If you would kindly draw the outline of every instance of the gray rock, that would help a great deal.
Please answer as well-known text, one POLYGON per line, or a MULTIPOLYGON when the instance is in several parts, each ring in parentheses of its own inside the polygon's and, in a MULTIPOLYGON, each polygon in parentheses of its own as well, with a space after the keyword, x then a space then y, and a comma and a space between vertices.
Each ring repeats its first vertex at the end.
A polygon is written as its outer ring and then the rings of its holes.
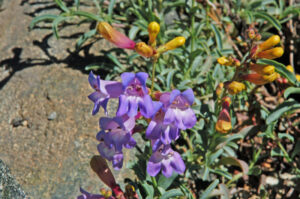
POLYGON ((9 169, 0 158, 0 199, 21 199, 26 198, 26 196, 24 192, 13 176, 11 174, 9 169))
POLYGON ((54 110, 54 112, 51 112, 48 117, 48 120, 53 120, 57 118, 57 114, 54 110))

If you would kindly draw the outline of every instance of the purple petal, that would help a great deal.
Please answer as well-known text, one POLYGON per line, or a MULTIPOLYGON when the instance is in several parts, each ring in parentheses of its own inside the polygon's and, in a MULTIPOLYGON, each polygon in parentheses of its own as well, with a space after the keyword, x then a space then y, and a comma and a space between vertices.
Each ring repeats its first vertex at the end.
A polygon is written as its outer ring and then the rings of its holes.
POLYGON ((175 114, 173 109, 172 108, 168 108, 166 113, 165 114, 164 120, 164 124, 170 124, 174 122, 175 120, 175 114))
POLYGON ((116 150, 118 151, 122 151, 123 144, 124 146, 129 141, 131 136, 130 133, 123 134, 126 132, 119 133, 111 132, 110 133, 106 133, 105 138, 105 142, 106 140, 108 144, 113 144, 111 145, 115 146, 116 150))
POLYGON ((83 194, 79 196, 78 195, 77 199, 105 199, 105 197, 101 195, 97 194, 91 194, 83 189, 81 188, 80 187, 80 192, 83 194))
POLYGON ((182 115, 182 117, 183 123, 186 128, 192 128, 196 123, 197 119, 194 112, 191 108, 189 108, 183 111, 182 112, 183 117, 182 115))
POLYGON ((170 125, 167 125, 165 129, 162 133, 161 135, 161 139, 162 143, 166 145, 171 143, 172 139, 171 141, 170 134, 170 125))
POLYGON ((186 90, 181 94, 188 102, 190 106, 191 105, 194 103, 194 94, 192 89, 190 88, 186 90))
POLYGON ((128 117, 127 115, 123 115, 125 116, 122 116, 123 122, 124 120, 123 124, 126 130, 128 131, 132 131, 134 129, 135 125, 135 118, 133 117, 128 117))
POLYGON ((161 168, 161 162, 156 163, 152 162, 151 163, 150 159, 147 165, 147 171, 150 176, 155 176, 160 172, 161 168))
POLYGON ((162 108, 163 104, 163 103, 156 101, 151 101, 153 102, 152 105, 153 105, 153 109, 152 116, 150 117, 154 117, 157 112, 162 108))
POLYGON ((183 122, 183 120, 184 114, 183 116, 184 111, 182 111, 179 109, 174 109, 173 112, 174 112, 175 120, 174 125, 175 123, 176 127, 182 130, 185 130, 186 128, 186 127, 183 122))
POLYGON ((123 154, 121 153, 114 155, 112 162, 113 166, 114 169, 118 170, 122 168, 123 162, 123 154))
POLYGON ((128 113, 127 113, 129 117, 133 117, 137 115, 138 105, 137 99, 136 98, 138 97, 130 97, 132 98, 128 100, 129 102, 129 104, 128 113))
POLYGON ((121 95, 119 98, 119 105, 118 110, 116 114, 117 116, 121 116, 127 113, 128 111, 128 100, 126 96, 125 95, 121 95))
MULTIPOLYGON (((98 112, 101 105, 102 101, 104 101, 105 97, 104 99, 103 96, 100 92, 96 91, 97 92, 94 92, 88 96, 89 99, 94 102, 94 107, 92 113, 92 115, 94 115, 98 112)), ((105 106, 107 103, 106 101, 106 104, 102 104, 105 106)), ((106 110, 106 107, 105 108, 106 110)))
POLYGON ((100 86, 101 84, 101 90, 107 94, 108 94, 110 98, 118 98, 123 92, 123 87, 122 83, 115 81, 108 81, 102 80, 100 86))
POLYGON ((172 103, 178 95, 180 95, 181 92, 178 90, 176 89, 172 91, 170 95, 169 103, 172 103))
POLYGON ((159 139, 155 139, 157 140, 152 140, 152 151, 155 152, 163 145, 162 141, 159 139))
POLYGON ((136 78, 138 79, 142 86, 142 88, 144 92, 144 93, 148 94, 148 90, 146 88, 146 83, 148 76, 148 74, 144 72, 139 72, 136 74, 136 78))
MULTIPOLYGON (((108 98, 104 99, 104 100, 100 102, 100 104, 103 108, 106 115, 108 114, 107 109, 107 105, 109 98, 108 98)), ((99 109, 98 108, 98 110, 99 110, 99 109)), ((97 112, 98 112, 98 111, 97 110, 97 112)))
POLYGON ((162 123, 158 123, 152 120, 149 124, 146 130, 146 138, 149 139, 158 139, 160 137, 162 130, 162 123))
POLYGON ((170 139, 174 140, 174 141, 178 139, 179 135, 179 130, 176 126, 172 125, 170 125, 170 129, 169 136, 170 134, 170 139))
POLYGON ((101 117, 99 121, 99 125, 102 130, 113 129, 117 128, 119 125, 118 121, 115 121, 114 118, 102 117, 101 117))
POLYGON ((178 153, 174 151, 173 160, 171 161, 171 165, 174 170, 178 173, 180 174, 184 173, 184 172, 186 168, 186 167, 183 160, 182 159, 179 153, 178 153))
POLYGON ((122 83, 123 87, 123 89, 124 91, 126 87, 134 80, 135 76, 135 74, 133 73, 127 72, 125 72, 121 74, 122 83))
POLYGON ((115 155, 115 151, 113 147, 111 148, 109 148, 104 142, 100 142, 102 143, 98 144, 97 148, 101 156, 102 156, 108 160, 110 161, 112 160, 114 155, 115 155))
POLYGON ((96 90, 99 90, 100 85, 100 81, 98 80, 100 80, 100 76, 97 76, 97 77, 93 74, 92 70, 89 74, 88 80, 92 88, 96 90))
POLYGON ((166 160, 162 162, 162 172, 164 176, 168 178, 172 176, 173 170, 172 166, 170 164, 170 160, 166 160))
POLYGON ((136 146, 136 141, 132 138, 134 137, 130 137, 129 141, 125 144, 125 147, 129 149, 130 149, 136 146))
POLYGON ((153 103, 151 97, 149 95, 145 95, 143 99, 139 104, 140 111, 142 115, 146 118, 150 118, 153 114, 154 106, 153 108, 153 103))

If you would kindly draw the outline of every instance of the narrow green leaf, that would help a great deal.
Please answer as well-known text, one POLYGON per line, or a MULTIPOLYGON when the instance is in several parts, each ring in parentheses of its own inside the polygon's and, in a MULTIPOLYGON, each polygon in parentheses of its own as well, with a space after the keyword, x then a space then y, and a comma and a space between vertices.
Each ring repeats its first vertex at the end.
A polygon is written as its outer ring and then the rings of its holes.
POLYGON ((264 12, 260 11, 261 12, 254 12, 253 15, 257 18, 265 19, 266 20, 272 24, 278 31, 281 31, 282 26, 281 25, 279 21, 275 18, 272 16, 264 12))
POLYGON ((69 9, 66 7, 65 3, 61 0, 54 0, 55 2, 63 11, 68 12, 69 12, 69 9))
POLYGON ((267 59, 259 59, 257 63, 260 64, 264 64, 271 65, 275 66, 276 72, 277 72, 281 75, 288 79, 291 83, 295 85, 299 85, 299 81, 298 83, 297 80, 294 74, 288 70, 287 69, 284 65, 276 61, 267 59))
POLYGON ((135 26, 131 27, 131 29, 129 31, 129 35, 128 35, 130 39, 134 40, 138 31, 140 30, 140 28, 136 26, 135 26))
POLYGON ((285 113, 289 111, 296 110, 296 109, 300 109, 300 104, 298 102, 294 101, 286 101, 281 104, 274 110, 272 112, 267 118, 266 120, 266 124, 268 125, 277 120, 285 113))
POLYGON ((165 189, 165 190, 171 185, 178 175, 177 173, 173 172, 173 175, 172 176, 168 178, 163 175, 161 175, 159 176, 158 185, 159 186, 165 189))
POLYGON ((120 68, 123 69, 125 68, 118 60, 115 56, 110 53, 109 52, 106 56, 114 63, 120 68))
POLYGON ((53 22, 52 25, 52 29, 54 34, 57 39, 59 39, 58 31, 58 27, 59 23, 60 23, 66 19, 67 17, 62 16, 58 16, 53 22))
POLYGON ((76 9, 77 11, 79 9, 80 1, 81 0, 74 0, 76 9))
POLYGON ((284 93, 284 98, 286 98, 291 94, 296 94, 294 93, 299 94, 300 92, 300 88, 298 87, 290 87, 286 89, 284 93))
POLYGON ((183 196, 184 195, 180 189, 172 189, 168 191, 163 194, 160 199, 168 199, 179 196, 183 196))
POLYGON ((206 188, 206 190, 201 194, 200 199, 207 199, 211 193, 216 187, 219 183, 219 181, 220 180, 216 179, 206 188))
POLYGON ((244 174, 245 175, 247 174, 249 170, 249 166, 248 165, 245 161, 238 159, 234 157, 225 157, 223 158, 219 161, 217 165, 229 165, 236 166, 240 167, 242 171, 244 174))
POLYGON ((111 20, 112 17, 113 9, 115 4, 115 0, 110 0, 109 6, 108 9, 108 15, 111 20))
POLYGON ((300 154, 300 141, 299 139, 296 143, 295 147, 291 155, 292 159, 293 158, 298 154, 300 154))
POLYGON ((173 80, 173 76, 176 71, 177 70, 172 70, 168 73, 166 81, 167 87, 169 89, 171 89, 171 87, 173 80))
POLYGON ((91 19, 97 21, 105 21, 99 16, 88 12, 82 11, 75 11, 71 13, 74 15, 81 16, 88 18, 89 19, 91 19))
POLYGON ((211 24, 211 27, 215 35, 217 45, 219 50, 222 50, 223 49, 223 45, 221 36, 220 32, 217 27, 213 24, 211 24))
POLYGON ((83 43, 96 34, 97 30, 96 32, 96 29, 92 29, 94 30, 91 30, 87 32, 80 36, 76 43, 76 48, 77 50, 81 47, 83 43))
POLYGON ((55 20, 58 16, 57 15, 45 14, 47 15, 42 15, 34 18, 30 23, 29 28, 32 29, 33 29, 34 26, 38 23, 44 21, 51 21, 55 20))

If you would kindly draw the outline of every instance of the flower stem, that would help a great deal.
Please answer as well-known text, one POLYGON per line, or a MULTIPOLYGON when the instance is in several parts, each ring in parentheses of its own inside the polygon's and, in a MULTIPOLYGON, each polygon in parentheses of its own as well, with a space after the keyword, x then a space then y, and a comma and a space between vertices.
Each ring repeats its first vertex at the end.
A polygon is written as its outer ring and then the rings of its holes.
POLYGON ((153 93, 154 85, 155 71, 156 66, 156 62, 154 59, 152 62, 152 72, 151 87, 151 96, 153 93))

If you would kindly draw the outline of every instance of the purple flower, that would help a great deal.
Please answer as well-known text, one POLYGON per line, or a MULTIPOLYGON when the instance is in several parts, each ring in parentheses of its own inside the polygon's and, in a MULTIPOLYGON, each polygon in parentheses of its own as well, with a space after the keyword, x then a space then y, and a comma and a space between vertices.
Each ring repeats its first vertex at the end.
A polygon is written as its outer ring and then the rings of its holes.
POLYGON ((99 110, 100 106, 102 106, 106 114, 107 114, 107 110, 106 109, 109 98, 118 98, 122 93, 123 92, 121 83, 116 81, 109 81, 101 80, 99 75, 96 77, 91 71, 88 78, 89 82, 91 86, 95 91, 87 97, 94 102, 94 107, 92 113, 94 116, 99 110))
POLYGON ((124 147, 128 148, 132 148, 136 145, 136 141, 132 138, 132 131, 135 125, 135 121, 134 118, 131 118, 127 116, 122 116, 124 117, 116 117, 112 118, 102 117, 99 122, 100 124, 101 131, 97 134, 96 138, 99 140, 104 140, 105 144, 111 148, 111 147, 115 147, 116 151, 122 151, 123 146, 124 147))
MULTIPOLYGON (((179 130, 173 123, 165 124, 164 123, 165 112, 161 109, 161 108, 163 104, 158 102, 153 102, 154 108, 154 115, 146 130, 146 138, 153 140, 154 140, 158 139, 162 141, 162 143, 166 145, 171 143, 172 140, 176 140, 179 136, 179 130)), ((157 149, 153 148, 154 152, 157 149)))
POLYGON ((147 167, 147 172, 148 172, 150 176, 155 176, 162 170, 163 175, 167 177, 167 178, 172 176, 173 171, 178 172, 176 173, 182 174, 185 170, 185 165, 180 155, 175 151, 171 149, 170 145, 161 145, 158 150, 154 151, 148 162, 147 167))
POLYGON ((115 147, 113 146, 109 146, 102 140, 100 140, 100 144, 98 144, 97 148, 100 154, 105 158, 110 161, 112 161, 113 168, 117 170, 121 169, 123 165, 123 155, 122 151, 116 151, 115 147))
POLYGON ((192 89, 188 89, 182 93, 178 90, 173 90, 169 95, 168 93, 164 94, 160 97, 160 101, 164 102, 165 106, 164 107, 165 111, 164 124, 175 124, 176 127, 182 130, 186 129, 191 128, 195 125, 196 121, 197 120, 194 111, 189 107, 193 104, 194 100, 194 95, 192 89))
POLYGON ((126 72, 121 75, 124 93, 120 95, 119 100, 119 105, 117 113, 117 116, 121 116, 126 114, 130 117, 132 117, 136 116, 138 112, 138 108, 139 108, 142 115, 147 118, 151 117, 152 115, 153 106, 151 97, 148 95, 148 91, 146 87, 146 81, 149 75, 143 72, 140 72, 136 74, 127 72, 126 72))
MULTIPOLYGON (((103 196, 98 194, 91 194, 83 189, 81 188, 80 187, 80 192, 83 194, 79 196, 78 195, 77 199, 107 199, 103 196)), ((113 199, 113 197, 108 198, 111 199, 113 199)))

